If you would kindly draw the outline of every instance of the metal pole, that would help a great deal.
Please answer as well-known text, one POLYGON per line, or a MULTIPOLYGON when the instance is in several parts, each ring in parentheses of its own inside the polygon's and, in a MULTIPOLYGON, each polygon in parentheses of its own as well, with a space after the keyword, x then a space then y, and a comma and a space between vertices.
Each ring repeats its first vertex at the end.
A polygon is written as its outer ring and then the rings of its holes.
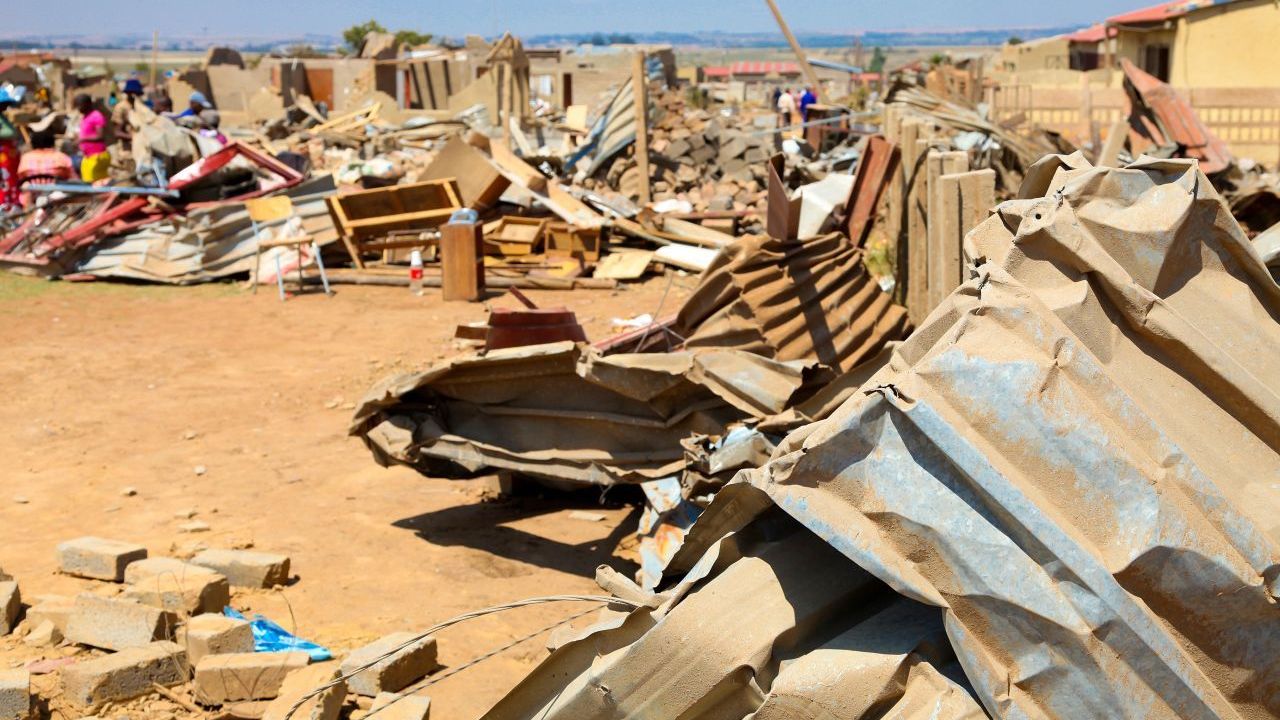
POLYGON ((825 103, 826 99, 819 79, 807 59, 806 54, 789 28, 778 7, 775 0, 766 0, 769 7, 784 36, 790 45, 809 84, 813 86, 818 102, 825 103))

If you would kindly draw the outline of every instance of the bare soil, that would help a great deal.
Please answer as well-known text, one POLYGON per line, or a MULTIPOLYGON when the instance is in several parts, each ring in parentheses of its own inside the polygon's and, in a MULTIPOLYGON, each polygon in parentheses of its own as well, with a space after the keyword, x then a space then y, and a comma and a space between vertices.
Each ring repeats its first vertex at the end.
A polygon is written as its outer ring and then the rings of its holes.
MULTIPOLYGON (((280 303, 269 289, 254 295, 229 283, 188 288, 56 283, 0 274, 0 508, 0 566, 19 580, 24 598, 110 588, 56 573, 55 545, 71 537, 95 535, 144 543, 153 555, 188 554, 201 547, 251 547, 291 555, 297 582, 276 591, 236 592, 232 605, 246 613, 259 612, 340 653, 391 631, 420 629, 461 612, 532 596, 565 593, 599 593, 590 576, 601 562, 631 574, 635 565, 613 553, 618 541, 633 532, 637 514, 621 493, 532 494, 496 502, 484 500, 486 481, 428 479, 405 467, 378 467, 360 441, 346 435, 353 405, 375 381, 391 373, 420 369, 463 351, 452 338, 456 324, 484 320, 484 305, 443 303, 435 290, 420 298, 401 288, 341 287, 333 299, 311 293, 280 303), (181 533, 187 509, 211 527, 207 533, 181 533), (574 509, 600 511, 607 517, 598 523, 569 517, 574 509)), ((477 718, 545 656, 545 634, 430 687, 433 719, 477 718)), ((438 635, 442 663, 449 668, 586 608, 581 603, 523 609, 474 621, 438 635)), ((528 292, 539 305, 574 308, 592 340, 610 334, 611 318, 655 312, 669 279, 659 278, 618 291, 528 292)), ((32 649, 13 636, 0 639, 0 668, 75 653, 71 648, 32 649)), ((665 309, 674 311, 695 280, 677 276, 665 309)), ((491 304, 515 306, 514 298, 502 295, 491 304)), ((36 686, 55 687, 56 676, 45 676, 36 686)))

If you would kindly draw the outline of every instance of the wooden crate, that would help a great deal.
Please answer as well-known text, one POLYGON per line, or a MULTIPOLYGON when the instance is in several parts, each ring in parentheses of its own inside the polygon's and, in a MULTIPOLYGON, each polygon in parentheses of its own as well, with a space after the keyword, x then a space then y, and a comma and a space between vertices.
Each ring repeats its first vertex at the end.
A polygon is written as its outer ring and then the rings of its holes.
POLYGON ((547 227, 545 238, 545 253, 549 256, 569 256, 588 262, 597 262, 601 253, 601 230, 597 227, 584 227, 561 222, 550 222, 547 227))
POLYGON ((513 216, 506 216, 494 223, 491 229, 487 228, 485 235, 485 254, 505 257, 529 255, 540 252, 548 222, 545 218, 528 218, 513 216))

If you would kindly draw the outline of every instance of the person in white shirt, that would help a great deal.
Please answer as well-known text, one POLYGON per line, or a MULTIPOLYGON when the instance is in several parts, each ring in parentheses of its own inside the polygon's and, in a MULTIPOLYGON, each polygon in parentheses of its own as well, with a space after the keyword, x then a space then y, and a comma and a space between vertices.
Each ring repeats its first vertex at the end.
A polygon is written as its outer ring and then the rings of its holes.
POLYGON ((777 104, 777 110, 779 114, 779 128, 787 128, 792 122, 792 118, 796 110, 796 104, 795 99, 789 89, 785 89, 778 97, 777 104))

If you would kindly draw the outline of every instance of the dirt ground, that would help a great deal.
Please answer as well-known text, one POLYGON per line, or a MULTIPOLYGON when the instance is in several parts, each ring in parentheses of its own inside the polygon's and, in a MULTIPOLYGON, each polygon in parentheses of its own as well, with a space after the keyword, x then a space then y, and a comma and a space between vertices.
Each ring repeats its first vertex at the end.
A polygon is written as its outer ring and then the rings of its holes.
MULTIPOLYGON (((425 367, 462 351, 451 337, 457 324, 486 318, 482 304, 442 303, 437 290, 419 298, 400 288, 341 287, 333 299, 310 293, 281 304, 270 291, 252 295, 229 283, 188 288, 54 283, 0 273, 0 428, 0 567, 17 578, 27 602, 42 594, 75 594, 96 584, 56 574, 55 545, 71 537, 94 535, 144 543, 152 555, 187 554, 201 547, 251 547, 291 555, 297 581, 281 591, 237 592, 232 605, 245 612, 259 612, 340 653, 390 631, 420 629, 461 612, 536 595, 600 592, 590 578, 602 562, 630 574, 636 566, 612 553, 618 541, 633 531, 637 514, 620 493, 532 494, 497 502, 482 500, 484 480, 453 481, 425 478, 406 468, 379 468, 360 441, 345 434, 354 402, 381 376, 425 367), (188 508, 211 529, 188 535, 178 529, 188 508), (599 523, 569 517, 574 509, 600 511, 607 517, 599 523)), ((476 718, 545 656, 545 634, 430 687, 433 719, 476 718)), ((442 663, 449 668, 586 608, 581 604, 558 604, 512 611, 447 630, 438 636, 442 663)), ((528 292, 541 306, 564 304, 576 310, 591 340, 610 334, 611 318, 656 312, 669 280, 658 278, 617 291, 528 292)), ((64 654, 65 650, 33 650, 12 637, 0 640, 0 668, 64 654)), ((695 282, 693 277, 674 277, 664 311, 674 310, 695 282)), ((490 302, 514 306, 509 295, 490 302)))

